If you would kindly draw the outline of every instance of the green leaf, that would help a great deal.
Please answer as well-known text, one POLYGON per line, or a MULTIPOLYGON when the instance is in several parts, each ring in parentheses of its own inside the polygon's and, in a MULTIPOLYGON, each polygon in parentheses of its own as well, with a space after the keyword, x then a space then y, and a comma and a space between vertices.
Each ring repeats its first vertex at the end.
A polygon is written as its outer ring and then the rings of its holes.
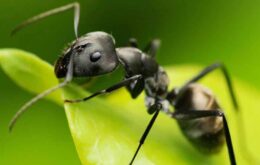
MULTIPOLYGON (((32 93, 39 93, 57 84, 59 82, 58 81, 54 74, 53 68, 52 66, 35 55, 31 53, 24 51, 16 49, 1 49, 0 52, 0 66, 9 77, 22 88, 32 93)), ((60 96, 61 94, 58 92, 54 92, 46 97, 48 99, 57 103, 63 104, 60 96)))
MULTIPOLYGON (((88 102, 73 104, 65 104, 65 109, 69 124, 76 148, 82 164, 128 164, 132 157, 138 144, 138 142, 151 116, 147 114, 144 104, 144 94, 135 100, 131 99, 125 89, 122 89, 103 97, 94 98, 88 102)), ((237 161, 240 164, 256 164, 256 159, 260 146, 259 140, 260 136, 260 130, 255 128, 257 122, 260 114, 258 100, 260 92, 246 83, 236 80, 234 82, 235 88, 241 108, 240 113, 235 113, 232 106, 223 77, 220 72, 215 72, 201 81, 214 91, 224 110, 228 120, 234 145, 237 161), (249 150, 248 154, 245 145, 249 150)), ((179 129, 176 121, 161 113, 150 133, 145 143, 136 159, 135 164, 229 164, 229 160, 226 147, 223 147, 222 151, 214 155, 206 155, 199 152, 186 140, 179 129)), ((31 54, 23 51, 12 49, 2 49, 0 52, 0 64, 4 71, 19 85, 30 92, 37 93, 57 84, 57 80, 54 75, 51 67, 43 61, 31 54), (38 87, 33 88, 36 83, 38 87)), ((167 67, 166 69, 172 83, 170 89, 174 86, 179 86, 202 69, 201 67, 190 65, 185 66, 167 67)), ((81 98, 90 94, 74 84, 63 89, 63 98, 69 99, 74 98, 81 98)), ((51 100, 61 104, 59 93, 47 97, 51 100)), ((107 81, 108 86, 112 85, 107 81)))

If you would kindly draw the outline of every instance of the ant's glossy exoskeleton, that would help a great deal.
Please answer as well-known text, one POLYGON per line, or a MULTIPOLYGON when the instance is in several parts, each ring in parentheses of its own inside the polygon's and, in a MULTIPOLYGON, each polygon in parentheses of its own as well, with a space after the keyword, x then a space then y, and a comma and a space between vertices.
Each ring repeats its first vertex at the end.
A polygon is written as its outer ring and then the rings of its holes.
POLYGON ((57 61, 55 65, 55 73, 57 78, 66 78, 63 82, 56 86, 41 93, 28 102, 18 111, 10 122, 9 129, 11 130, 19 117, 30 106, 37 101, 55 90, 65 86, 71 81, 73 77, 90 77, 109 73, 114 71, 121 64, 125 71, 125 75, 124 80, 106 89, 97 92, 85 98, 74 100, 65 100, 66 103, 72 103, 85 101, 102 94, 114 91, 125 86, 133 98, 138 97, 143 90, 146 95, 145 102, 149 114, 154 114, 140 140, 138 147, 129 163, 132 164, 155 121, 160 111, 177 120, 181 129, 184 134, 193 145, 201 151, 207 153, 219 151, 226 141, 228 151, 230 160, 230 164, 235 165, 236 161, 229 130, 225 115, 212 93, 207 89, 196 82, 214 70, 220 68, 226 80, 230 95, 235 109, 238 110, 238 105, 234 93, 230 78, 224 65, 220 63, 216 63, 207 67, 181 87, 168 90, 169 80, 167 74, 154 58, 160 43, 157 39, 151 41, 144 51, 138 49, 136 40, 132 38, 129 42, 130 46, 126 47, 116 48, 114 39, 111 35, 104 32, 91 32, 78 38, 78 27, 80 12, 80 4, 76 2, 53 9, 33 17, 25 21, 14 29, 13 33, 28 25, 41 19, 70 9, 74 9, 74 28, 76 39, 57 61), (174 107, 174 111, 170 111, 170 106, 174 107))

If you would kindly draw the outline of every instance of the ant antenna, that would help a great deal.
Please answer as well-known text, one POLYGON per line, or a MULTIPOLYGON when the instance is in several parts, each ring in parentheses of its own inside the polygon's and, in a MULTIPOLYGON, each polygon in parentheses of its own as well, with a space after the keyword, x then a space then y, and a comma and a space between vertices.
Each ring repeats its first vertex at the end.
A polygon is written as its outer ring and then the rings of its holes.
POLYGON ((16 113, 11 120, 9 124, 9 132, 11 132, 14 126, 17 121, 26 110, 36 102, 47 95, 55 91, 60 88, 64 87, 65 86, 72 80, 73 76, 73 54, 72 57, 70 59, 68 67, 68 70, 66 74, 65 80, 61 83, 49 89, 48 89, 41 93, 36 96, 24 104, 16 113))
POLYGON ((40 20, 52 15, 54 15, 63 12, 72 8, 74 8, 74 27, 75 37, 78 38, 78 27, 80 15, 80 4, 77 2, 73 2, 75 3, 72 3, 56 8, 53 9, 42 13, 26 20, 17 26, 12 30, 11 35, 13 35, 28 25, 29 25, 40 20))
MULTIPOLYGON (((78 38, 78 28, 80 13, 80 5, 78 2, 74 2, 60 7, 49 10, 33 17, 26 20, 12 30, 11 35, 13 35, 17 32, 24 28, 24 27, 47 17, 53 15, 63 12, 72 8, 74 8, 74 27, 75 37, 78 38)), ((9 124, 9 131, 11 132, 15 124, 22 114, 31 106, 36 102, 47 95, 55 91, 60 88, 61 88, 65 86, 72 80, 73 74, 73 58, 71 55, 68 67, 68 69, 64 82, 61 83, 39 94, 23 105, 12 118, 9 124)))

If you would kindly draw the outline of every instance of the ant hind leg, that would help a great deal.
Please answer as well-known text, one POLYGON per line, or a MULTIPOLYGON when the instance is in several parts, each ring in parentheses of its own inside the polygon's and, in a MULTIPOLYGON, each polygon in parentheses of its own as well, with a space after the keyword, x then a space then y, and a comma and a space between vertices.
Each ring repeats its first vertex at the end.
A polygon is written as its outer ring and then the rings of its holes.
POLYGON ((208 111, 202 110, 187 110, 189 111, 181 112, 174 112, 172 115, 172 117, 178 120, 188 120, 201 118, 213 116, 218 117, 222 117, 223 121, 223 124, 225 136, 227 146, 230 160, 230 164, 232 165, 236 165, 236 160, 234 151, 233 147, 230 133, 227 121, 225 116, 224 113, 218 110, 206 110, 208 111))

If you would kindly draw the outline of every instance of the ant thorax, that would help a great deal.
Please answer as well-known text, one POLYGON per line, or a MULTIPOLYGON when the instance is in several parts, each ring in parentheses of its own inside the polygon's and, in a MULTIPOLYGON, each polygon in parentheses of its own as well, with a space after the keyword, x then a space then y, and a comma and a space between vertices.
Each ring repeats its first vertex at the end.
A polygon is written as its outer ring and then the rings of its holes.
POLYGON ((143 82, 137 81, 130 84, 128 88, 129 92, 131 93, 133 98, 140 93, 135 92, 133 95, 133 92, 137 86, 141 88, 138 92, 140 92, 144 89, 146 94, 146 98, 145 101, 146 105, 149 109, 150 106, 154 105, 155 101, 161 104, 164 111, 168 112, 169 108, 169 103, 166 99, 169 80, 167 75, 163 68, 159 66, 155 59, 136 48, 130 47, 125 47, 121 48, 116 49, 119 60, 124 67, 125 71, 125 77, 130 77, 134 75, 141 74, 143 77, 143 82))
POLYGON ((157 72, 154 75, 154 76, 146 78, 145 81, 145 94, 146 92, 145 105, 149 108, 157 102, 161 104, 162 106, 162 110, 167 113, 169 112, 170 103, 169 102, 166 98, 168 93, 168 87, 169 81, 168 77, 166 73, 163 69, 162 67, 159 67, 157 72))
POLYGON ((168 93, 167 89, 168 89, 169 80, 167 75, 165 71, 164 71, 162 67, 159 67, 157 72, 152 76, 145 79, 145 87, 146 95, 154 98, 158 97, 158 99, 166 99, 166 97, 168 93))

